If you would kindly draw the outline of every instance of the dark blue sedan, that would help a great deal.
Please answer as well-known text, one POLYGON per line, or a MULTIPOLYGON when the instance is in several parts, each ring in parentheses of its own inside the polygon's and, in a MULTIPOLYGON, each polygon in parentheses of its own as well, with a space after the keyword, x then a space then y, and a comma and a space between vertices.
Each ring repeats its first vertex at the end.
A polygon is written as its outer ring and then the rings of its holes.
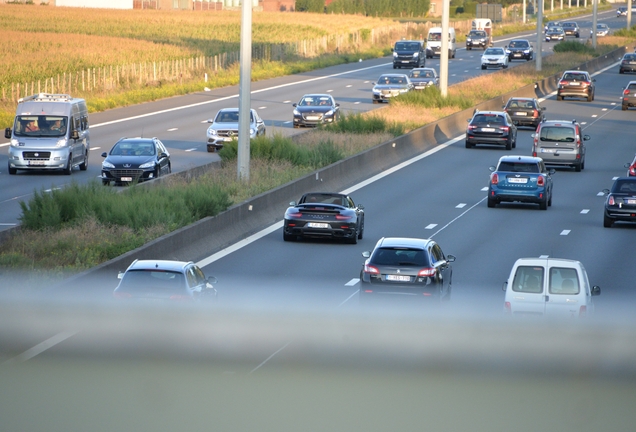
POLYGON ((101 156, 106 159, 102 162, 102 184, 107 185, 113 182, 117 184, 129 184, 153 179, 171 172, 171 166, 170 155, 163 143, 158 138, 121 138, 108 153, 104 152, 101 156))
POLYGON ((541 210, 547 210, 547 207, 552 205, 552 180, 551 175, 555 173, 555 169, 547 170, 542 159, 538 157, 522 156, 504 156, 499 159, 497 167, 490 167, 491 172, 488 190, 487 204, 489 208, 495 207, 498 203, 507 202, 533 203, 538 204, 541 210))

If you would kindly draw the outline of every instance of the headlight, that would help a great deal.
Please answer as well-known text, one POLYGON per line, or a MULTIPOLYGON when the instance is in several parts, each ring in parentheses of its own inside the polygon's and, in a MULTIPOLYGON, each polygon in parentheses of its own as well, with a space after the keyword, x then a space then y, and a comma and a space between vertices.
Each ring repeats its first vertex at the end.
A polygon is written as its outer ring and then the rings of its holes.
POLYGON ((419 55, 419 53, 417 52, 413 54, 413 57, 418 57, 419 55))
POLYGON ((207 132, 209 134, 207 135, 213 136, 217 135, 217 131, 215 129, 211 128, 209 128, 207 132))
POLYGON ((334 110, 330 110, 324 114, 326 115, 324 116, 332 116, 334 114, 334 110))
POLYGON ((67 143, 66 139, 61 139, 56 142, 56 146, 57 148, 64 147, 68 144, 67 143))
POLYGON ((402 93, 406 92, 410 89, 406 88, 402 88, 398 90, 400 91, 398 92, 402 93))
POLYGON ((472 40, 471 38, 467 37, 466 41, 469 42, 473 41, 472 40))
POLYGON ((299 111, 296 109, 293 110, 293 115, 299 116, 301 115, 299 111))
POLYGON ((530 50, 529 49, 522 51, 526 54, 529 54, 530 52, 530 50))
POLYGON ((380 94, 381 92, 381 91, 375 88, 372 89, 373 94, 380 94))
POLYGON ((505 50, 506 54, 510 54, 512 52, 509 50, 505 50))
POLYGON ((11 139, 10 144, 13 147, 19 147, 19 141, 16 139, 11 139))
POLYGON ((483 38, 479 41, 484 42, 485 42, 485 38, 484 40, 483 38))
POLYGON ((140 165, 139 168, 142 169, 151 168, 155 166, 155 161, 150 161, 140 165))
POLYGON ((105 161, 103 161, 102 164, 102 168, 106 168, 113 169, 115 168, 115 166, 109 162, 105 161))
POLYGON ((253 136, 255 135, 256 131, 256 129, 252 128, 250 128, 250 135, 253 136))
POLYGON ((397 52, 393 52, 393 56, 394 58, 398 57, 398 53, 397 52))

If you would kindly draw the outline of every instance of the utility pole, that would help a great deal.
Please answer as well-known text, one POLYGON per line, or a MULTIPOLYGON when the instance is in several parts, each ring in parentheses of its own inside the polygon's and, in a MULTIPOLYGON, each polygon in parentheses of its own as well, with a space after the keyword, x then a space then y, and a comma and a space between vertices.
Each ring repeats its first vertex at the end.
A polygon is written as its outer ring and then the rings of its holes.
POLYGON ((627 29, 629 30, 631 27, 632 7, 632 0, 627 0, 627 29))
POLYGON ((598 0, 592 0, 593 2, 593 12, 592 33, 592 45, 596 50, 597 44, 597 8, 598 0))
POLYGON ((523 24, 527 23, 526 22, 526 8, 527 10, 526 0, 523 0, 523 24))
POLYGON ((449 50, 449 18, 450 0, 443 0, 441 45, 440 58, 440 91, 442 96, 446 98, 448 91, 448 72, 449 50))
POLYGON ((251 99, 251 80, 252 26, 252 4, 251 0, 242 0, 241 30, 240 35, 240 72, 239 95, 239 117, 238 140, 237 169, 238 179, 246 182, 249 181, 250 155, 250 121, 251 99))
POLYGON ((543 0, 539 0, 537 3, 537 49, 535 50, 536 62, 536 71, 542 71, 542 44, 544 35, 543 28, 543 0))

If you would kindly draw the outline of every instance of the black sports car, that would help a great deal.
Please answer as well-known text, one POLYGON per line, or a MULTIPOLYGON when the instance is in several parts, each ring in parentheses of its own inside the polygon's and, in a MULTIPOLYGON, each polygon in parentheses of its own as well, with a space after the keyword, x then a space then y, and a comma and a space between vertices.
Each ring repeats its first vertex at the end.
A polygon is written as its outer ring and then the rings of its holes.
POLYGON ((156 138, 121 138, 108 153, 102 153, 102 157, 106 158, 102 163, 102 184, 107 185, 113 182, 117 184, 139 182, 153 179, 171 172, 170 155, 161 141, 156 138))
POLYGON ((337 193, 314 192, 305 194, 301 197, 298 203, 292 202, 286 212, 284 218, 283 237, 284 241, 292 241, 300 237, 329 238, 342 239, 352 244, 356 244, 358 239, 362 239, 364 230, 364 206, 355 204, 349 196, 337 193))
POLYGON ((606 189, 602 191, 607 195, 605 204, 603 225, 607 228, 611 227, 616 221, 636 222, 636 180, 632 177, 622 177, 615 180, 611 190, 606 189))
POLYGON ((335 102, 332 96, 328 94, 309 94, 303 96, 298 103, 293 104, 293 127, 296 128, 302 126, 317 126, 321 124, 333 123, 339 120, 340 116, 340 111, 339 104, 335 102))

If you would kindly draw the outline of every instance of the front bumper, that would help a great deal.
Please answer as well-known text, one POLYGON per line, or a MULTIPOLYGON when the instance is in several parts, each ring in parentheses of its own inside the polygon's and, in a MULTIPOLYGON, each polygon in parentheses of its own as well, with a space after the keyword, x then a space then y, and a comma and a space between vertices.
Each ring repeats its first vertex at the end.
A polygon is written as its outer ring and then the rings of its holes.
POLYGON ((509 55, 509 59, 510 61, 515 60, 530 60, 532 57, 532 53, 516 52, 511 52, 509 55))
POLYGON ((63 169, 68 165, 69 148, 55 149, 29 149, 10 147, 8 153, 8 163, 11 168, 26 170, 56 170, 63 169))
POLYGON ((505 145, 509 142, 509 135, 498 137, 481 136, 477 135, 467 134, 466 140, 470 145, 481 144, 505 145))
POLYGON ((106 169, 102 169, 101 178, 102 182, 129 183, 141 182, 154 179, 155 177, 155 168, 141 169, 122 169, 124 168, 106 169))
POLYGON ((308 114, 294 115, 293 120, 294 127, 295 126, 315 127, 324 124, 328 124, 334 122, 334 115, 326 116, 321 113, 314 113, 308 114))
POLYGON ((502 68, 507 65, 505 61, 498 61, 496 62, 482 62, 481 66, 483 67, 481 68, 487 68, 491 67, 502 68))

